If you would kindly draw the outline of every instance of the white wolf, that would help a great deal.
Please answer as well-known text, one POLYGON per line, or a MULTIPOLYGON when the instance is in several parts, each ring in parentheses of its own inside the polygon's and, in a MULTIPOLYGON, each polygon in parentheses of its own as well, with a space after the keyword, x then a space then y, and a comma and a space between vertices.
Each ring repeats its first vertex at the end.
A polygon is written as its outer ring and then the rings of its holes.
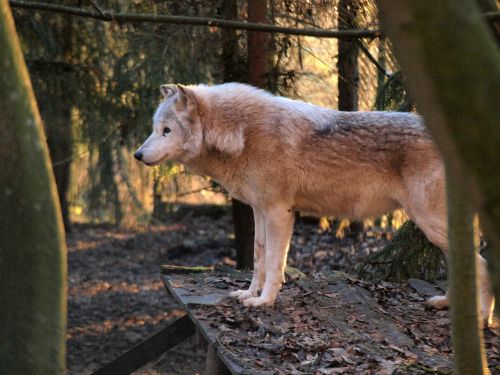
MULTIPOLYGON (((418 115, 407 113, 375 112, 342 112, 324 108, 300 101, 275 96, 247 85, 230 83, 212 86, 201 85, 185 87, 178 85, 162 85, 160 90, 164 98, 153 117, 153 133, 133 155, 147 165, 156 165, 167 160, 178 160, 196 173, 210 176, 223 186, 232 196, 252 206, 255 220, 254 275, 249 289, 231 293, 247 306, 273 305, 283 281, 285 265, 291 236, 295 210, 324 215, 355 219, 375 217, 401 207, 423 231, 429 239, 447 254, 448 248, 444 171, 442 159, 418 115)), ((483 318, 488 319, 492 310, 493 300, 490 292, 485 260, 477 254, 481 289, 480 293, 483 318)), ((447 296, 435 296, 428 301, 438 309, 447 306, 447 296)))

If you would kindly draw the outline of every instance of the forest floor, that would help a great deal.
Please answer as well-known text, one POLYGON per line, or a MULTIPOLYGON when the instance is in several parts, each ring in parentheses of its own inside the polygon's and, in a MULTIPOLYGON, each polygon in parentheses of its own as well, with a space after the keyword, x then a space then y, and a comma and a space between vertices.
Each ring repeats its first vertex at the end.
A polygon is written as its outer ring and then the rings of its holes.
MULTIPOLYGON (((194 265, 233 264, 235 252, 232 246, 232 225, 229 215, 224 215, 216 219, 211 217, 186 215, 183 219, 169 224, 140 226, 129 228, 117 228, 105 225, 75 225, 68 237, 68 336, 67 365, 69 374, 89 374, 143 340, 162 329, 173 319, 181 314, 172 298, 167 294, 160 278, 160 264, 194 265)), ((385 237, 393 234, 373 231, 366 232, 359 238, 348 237, 340 239, 328 231, 321 231, 316 223, 297 222, 294 231, 288 264, 308 274, 333 270, 351 272, 355 264, 372 252, 380 250, 387 242, 385 237)), ((193 337, 140 370, 136 374, 188 375, 202 373, 205 362, 205 347, 199 338, 193 337)), ((435 326, 428 326, 426 332, 435 337, 439 331, 439 339, 449 351, 450 343, 448 331, 443 329, 443 319, 447 319, 447 312, 441 312, 435 326)), ((488 341, 498 339, 491 330, 486 333, 488 341)), ((498 351, 490 354, 495 361, 499 361, 498 351)), ((401 288, 402 300, 409 288, 401 288)))

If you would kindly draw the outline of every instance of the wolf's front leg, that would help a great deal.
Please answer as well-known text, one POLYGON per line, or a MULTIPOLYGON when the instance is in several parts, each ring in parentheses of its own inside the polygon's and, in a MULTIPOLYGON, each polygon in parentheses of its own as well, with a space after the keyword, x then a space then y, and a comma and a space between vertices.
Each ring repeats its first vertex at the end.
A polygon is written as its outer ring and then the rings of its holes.
POLYGON ((254 254, 254 270, 252 280, 248 290, 238 290, 230 293, 230 297, 235 297, 242 301, 251 297, 255 297, 262 288, 264 283, 265 275, 265 230, 264 217, 261 211, 256 208, 253 208, 254 215, 255 231, 254 254))
POLYGON ((260 297, 253 297, 243 300, 244 306, 258 306, 265 305, 269 306, 273 304, 284 280, 284 273, 286 262, 287 253, 289 248, 294 218, 294 210, 288 206, 278 206, 264 212, 265 230, 265 280, 263 290, 260 297))

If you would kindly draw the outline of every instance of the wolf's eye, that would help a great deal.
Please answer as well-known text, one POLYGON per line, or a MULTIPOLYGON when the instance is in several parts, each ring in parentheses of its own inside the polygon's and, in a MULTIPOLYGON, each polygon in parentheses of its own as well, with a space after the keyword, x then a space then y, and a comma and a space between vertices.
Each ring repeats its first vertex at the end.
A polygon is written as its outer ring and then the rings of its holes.
POLYGON ((165 136, 172 131, 171 130, 169 127, 165 127, 163 130, 163 136, 165 136))

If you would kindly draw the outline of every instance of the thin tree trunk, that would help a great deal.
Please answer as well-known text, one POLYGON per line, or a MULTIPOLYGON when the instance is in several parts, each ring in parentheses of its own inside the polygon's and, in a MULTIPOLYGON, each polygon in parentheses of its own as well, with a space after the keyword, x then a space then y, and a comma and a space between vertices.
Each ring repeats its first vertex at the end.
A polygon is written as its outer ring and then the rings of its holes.
POLYGON ((40 99, 40 112, 44 121, 45 129, 50 156, 55 164, 53 168, 63 220, 66 232, 71 231, 71 224, 69 216, 69 210, 67 197, 70 184, 70 177, 72 146, 71 113, 70 104, 68 98, 65 80, 68 79, 67 73, 62 72, 57 67, 46 75, 46 90, 35 91, 36 96, 40 99))
MULTIPOLYGON (((233 198, 232 203, 232 212, 234 225, 237 268, 242 269, 253 269, 254 242, 254 230, 253 211, 251 207, 233 198)), ((238 36, 236 30, 232 29, 225 29, 222 31, 223 43, 223 60, 224 82, 246 82, 245 71, 242 67, 244 64, 239 49, 238 36)), ((233 20, 238 18, 238 0, 224 0, 221 5, 221 12, 226 19, 233 20)))
MULTIPOLYGON (((240 46, 239 39, 241 37, 236 29, 222 29, 222 54, 223 76, 223 82, 247 82, 247 72, 245 68, 245 61, 240 46)), ((226 19, 233 20, 238 18, 238 0, 223 0, 219 12, 226 19)))
MULTIPOLYGON (((338 109, 344 111, 358 111, 358 105, 359 68, 358 59, 359 49, 355 39, 338 40, 338 60, 337 64, 338 72, 338 109)), ((338 26, 339 30, 351 30, 357 28, 357 19, 360 8, 359 0, 339 0, 338 7, 338 26)))
MULTIPOLYGON (((248 63, 249 83, 257 87, 268 89, 269 59, 269 41, 267 33, 252 31, 248 31, 248 63)), ((268 23, 268 18, 267 13, 268 9, 267 0, 248 0, 248 22, 264 23, 268 23)))
MULTIPOLYGON (((71 66, 73 22, 73 18, 60 15, 55 15, 53 23, 52 31, 57 41, 57 47, 52 49, 57 52, 50 53, 49 61, 43 64, 34 63, 28 67, 31 75, 44 78, 34 79, 32 83, 41 116, 43 120, 45 133, 47 137, 50 157, 53 162, 53 168, 63 220, 66 232, 71 231, 68 202, 67 198, 70 185, 70 174, 73 150, 71 115, 72 96, 67 82, 75 79, 74 70, 71 66)), ((48 20, 49 16, 45 16, 44 21, 48 20)))
MULTIPOLYGON (((359 49, 355 39, 339 39, 338 44, 338 59, 337 63, 338 73, 338 109, 342 111, 358 111, 358 105, 359 68, 358 59, 359 49)), ((339 0, 338 5, 338 26, 339 30, 352 30, 357 28, 357 19, 360 8, 359 0, 339 0)), ((351 234, 357 237, 364 229, 362 221, 351 221, 349 225, 351 234)))
POLYGON ((0 374, 63 374, 65 370, 66 301, 65 294, 66 267, 64 234, 55 185, 39 115, 7 0, 0 0, 0 62, 2 73, 0 77, 0 158, 2 165, 0 172, 0 340, 0 374))
MULTIPOLYGON (((448 172, 448 186, 449 212, 450 264, 450 301, 453 342, 455 354, 456 373, 469 375, 486 373, 484 352, 481 347, 481 333, 478 322, 478 308, 475 289, 474 262, 466 263, 474 254, 468 206, 479 207, 487 237, 494 245, 500 243, 500 174, 497 169, 500 162, 500 134, 498 130, 500 86, 500 57, 493 38, 480 14, 476 3, 472 0, 442 0, 437 7, 433 0, 377 0, 386 31, 394 44, 396 54, 406 74, 412 95, 416 100, 430 130, 443 155, 448 172), (466 187, 467 191, 459 190, 466 187)), ((499 287, 499 251, 497 246, 490 250, 490 260, 497 271, 493 273, 497 302, 499 287)))

